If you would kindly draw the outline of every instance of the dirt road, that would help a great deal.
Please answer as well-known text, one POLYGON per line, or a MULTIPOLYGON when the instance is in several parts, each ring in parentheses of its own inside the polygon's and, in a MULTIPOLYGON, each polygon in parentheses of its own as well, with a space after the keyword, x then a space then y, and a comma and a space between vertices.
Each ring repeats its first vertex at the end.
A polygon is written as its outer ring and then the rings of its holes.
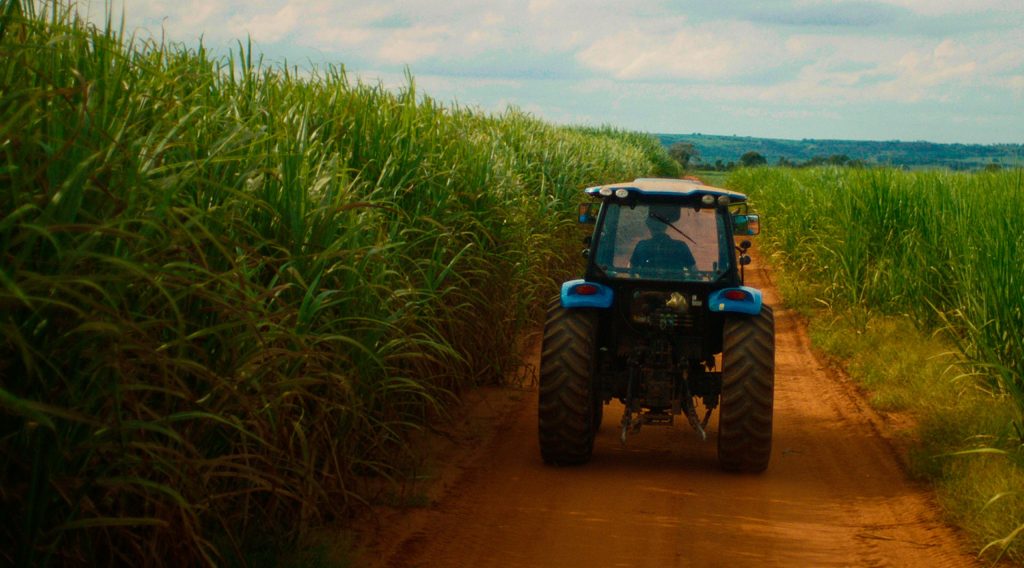
MULTIPOLYGON (((371 563, 389 567, 465 567, 772 566, 976 566, 955 532, 942 523, 927 493, 908 480, 894 447, 879 434, 881 422, 851 385, 816 359, 809 349, 805 330, 791 312, 776 308, 777 353, 774 450, 768 471, 758 475, 729 475, 717 469, 714 421, 707 442, 701 442, 682 419, 673 427, 646 427, 622 446, 618 430, 621 405, 608 405, 591 462, 583 467, 555 468, 543 465, 537 447, 535 390, 505 411, 494 436, 485 436, 461 458, 461 466, 431 508, 403 512, 385 523, 388 527, 371 563)), ((765 289, 768 301, 778 306, 766 272, 756 269, 748 272, 748 283, 765 289)))

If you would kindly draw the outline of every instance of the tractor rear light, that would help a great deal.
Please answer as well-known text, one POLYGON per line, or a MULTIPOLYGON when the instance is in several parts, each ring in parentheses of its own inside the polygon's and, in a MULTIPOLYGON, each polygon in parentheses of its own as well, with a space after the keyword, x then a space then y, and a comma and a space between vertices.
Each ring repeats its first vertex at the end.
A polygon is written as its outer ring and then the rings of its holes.
POLYGON ((706 194, 702 197, 702 203, 707 206, 709 206, 713 205, 715 200, 714 196, 706 194))
POLYGON ((599 290, 598 287, 592 284, 583 284, 578 286, 573 290, 576 294, 589 296, 597 294, 599 290))
POLYGON ((728 290, 723 294, 726 299, 737 301, 743 301, 749 299, 749 295, 745 292, 741 290, 728 290))

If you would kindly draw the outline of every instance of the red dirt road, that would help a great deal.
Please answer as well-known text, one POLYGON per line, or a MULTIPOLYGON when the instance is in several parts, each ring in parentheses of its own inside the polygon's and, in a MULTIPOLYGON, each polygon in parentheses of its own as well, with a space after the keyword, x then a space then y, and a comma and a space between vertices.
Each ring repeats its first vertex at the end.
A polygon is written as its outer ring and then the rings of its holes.
MULTIPOLYGON (((883 423, 851 384, 820 362, 810 350, 804 328, 792 312, 776 307, 776 394, 773 456, 767 472, 756 475, 731 475, 718 470, 715 444, 717 425, 712 421, 707 442, 701 442, 682 418, 674 427, 646 427, 623 446, 619 440, 620 404, 608 405, 591 462, 581 467, 556 468, 543 465, 537 445, 535 389, 506 406, 492 435, 478 436, 452 460, 460 463, 431 508, 409 510, 381 519, 383 529, 366 563, 389 567, 459 567, 796 566, 978 566, 962 545, 956 532, 941 522, 927 492, 907 479, 897 451, 880 434, 883 423)), ((778 305, 766 271, 748 270, 748 283, 764 288, 768 302, 778 305)))

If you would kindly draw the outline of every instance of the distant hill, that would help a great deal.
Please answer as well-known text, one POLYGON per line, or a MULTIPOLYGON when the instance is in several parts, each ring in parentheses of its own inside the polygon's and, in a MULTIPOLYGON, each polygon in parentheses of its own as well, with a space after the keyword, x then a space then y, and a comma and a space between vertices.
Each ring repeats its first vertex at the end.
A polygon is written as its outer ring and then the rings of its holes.
POLYGON ((982 168, 990 164, 997 164, 1003 167, 1024 166, 1024 144, 977 145, 973 144, 942 144, 927 142, 828 140, 809 139, 793 140, 699 134, 656 134, 666 148, 679 141, 691 143, 700 153, 700 161, 704 164, 739 162, 740 156, 749 151, 756 151, 767 159, 768 164, 776 165, 780 158, 801 164, 817 157, 843 156, 872 165, 889 165, 908 168, 941 167, 960 170, 982 168))

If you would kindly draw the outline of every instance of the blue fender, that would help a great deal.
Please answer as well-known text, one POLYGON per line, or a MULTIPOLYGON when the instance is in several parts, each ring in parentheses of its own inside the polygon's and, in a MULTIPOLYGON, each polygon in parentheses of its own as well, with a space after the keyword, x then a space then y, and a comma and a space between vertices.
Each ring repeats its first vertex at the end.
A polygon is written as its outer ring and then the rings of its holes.
POLYGON ((563 283, 561 290, 561 306, 566 309, 581 308, 609 308, 612 304, 614 295, 611 288, 602 284, 594 282, 588 282, 582 278, 563 283))
POLYGON ((744 286, 721 289, 711 293, 708 298, 708 307, 711 312, 739 313, 750 315, 760 315, 762 304, 762 292, 758 289, 744 286))

